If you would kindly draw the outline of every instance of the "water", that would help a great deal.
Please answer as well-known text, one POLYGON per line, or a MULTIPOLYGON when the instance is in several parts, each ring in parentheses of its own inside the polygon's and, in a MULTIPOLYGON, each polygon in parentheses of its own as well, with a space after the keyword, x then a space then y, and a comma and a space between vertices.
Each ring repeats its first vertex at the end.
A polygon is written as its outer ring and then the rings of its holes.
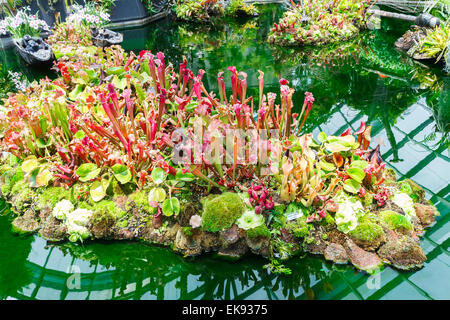
MULTIPOLYGON (((267 6, 261 17, 238 24, 232 22, 212 28, 162 21, 140 29, 124 30, 124 48, 138 52, 145 48, 155 52, 160 50, 177 66, 183 54, 188 58, 190 68, 197 72, 200 68, 208 71, 204 78, 208 89, 217 91, 216 74, 231 65, 248 74, 249 93, 256 95, 258 69, 265 72, 266 90, 279 92, 278 79, 285 77, 297 91, 294 97, 297 108, 301 106, 305 91, 312 91, 317 101, 305 128, 316 135, 321 131, 335 135, 350 127, 357 131, 361 120, 373 125, 372 147, 381 142, 382 155, 390 167, 395 169, 400 178, 411 177, 426 190, 428 198, 439 208, 441 215, 421 243, 428 258, 423 269, 415 272, 400 272, 386 266, 375 278, 359 272, 348 266, 334 266, 321 258, 312 256, 294 258, 286 264, 294 271, 292 276, 279 276, 270 274, 262 267, 268 261, 255 256, 248 256, 237 263, 218 261, 212 254, 195 259, 185 259, 167 249, 130 242, 100 242, 85 244, 48 244, 38 236, 18 237, 10 232, 10 216, 0 217, 0 298, 37 299, 450 299, 450 285, 449 270, 450 225, 449 148, 448 141, 450 80, 440 71, 441 67, 417 64, 392 48, 393 42, 407 29, 409 25, 385 20, 381 30, 365 33, 352 46, 328 47, 324 50, 308 49, 283 49, 269 46, 265 41, 269 28, 282 12, 278 6, 267 6)), ((8 67, 22 72, 31 80, 42 77, 46 72, 25 67, 12 50, 6 50, 1 56, 8 67)))

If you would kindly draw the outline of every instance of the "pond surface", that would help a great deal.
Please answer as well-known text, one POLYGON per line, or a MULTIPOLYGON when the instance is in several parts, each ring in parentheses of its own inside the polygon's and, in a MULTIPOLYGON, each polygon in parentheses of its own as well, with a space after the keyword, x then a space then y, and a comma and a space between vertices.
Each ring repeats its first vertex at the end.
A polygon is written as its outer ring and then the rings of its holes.
MULTIPOLYGON (((248 74, 249 92, 254 95, 257 91, 257 69, 265 72, 266 90, 279 92, 279 78, 286 78, 296 90, 294 101, 297 108, 301 107, 305 91, 313 92, 316 104, 303 130, 313 132, 315 136, 321 131, 329 134, 339 134, 349 127, 357 131, 361 120, 373 125, 372 147, 380 143, 383 157, 400 178, 412 178, 426 190, 428 196, 442 214, 421 241, 428 259, 423 269, 415 272, 400 272, 386 266, 377 276, 371 277, 348 266, 334 266, 318 256, 295 257, 286 264, 294 273, 290 276, 271 275, 263 266, 268 261, 255 256, 248 256, 236 263, 220 261, 213 256, 205 256, 195 259, 185 259, 168 249, 127 242, 100 242, 85 244, 49 244, 37 236, 19 237, 10 232, 10 216, 0 216, 0 298, 37 299, 450 299, 450 214, 449 157, 450 79, 442 74, 439 66, 417 64, 393 48, 394 42, 409 26, 391 21, 383 21, 381 29, 364 33, 352 42, 321 49, 286 49, 270 46, 265 41, 268 30, 283 12, 277 5, 267 5, 261 17, 238 24, 232 21, 213 27, 191 25, 164 20, 139 29, 124 30, 124 48, 138 52, 143 49, 163 52, 176 67, 184 54, 190 66, 196 73, 200 69, 206 70, 205 81, 209 90, 217 91, 216 74, 231 65, 248 74)), ((0 52, 3 68, 23 72, 31 81, 52 73, 27 68, 11 48, 0 52)))

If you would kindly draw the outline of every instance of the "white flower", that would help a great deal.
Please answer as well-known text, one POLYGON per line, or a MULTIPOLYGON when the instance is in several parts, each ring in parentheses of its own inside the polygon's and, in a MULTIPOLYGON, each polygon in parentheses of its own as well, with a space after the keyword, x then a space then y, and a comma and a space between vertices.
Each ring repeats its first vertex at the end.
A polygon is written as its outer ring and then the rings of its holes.
POLYGON ((364 213, 364 209, 360 201, 359 201, 347 196, 341 195, 335 198, 336 203, 338 203, 338 209, 335 216, 335 221, 337 225, 338 230, 342 232, 347 233, 352 230, 356 228, 358 224, 358 217, 364 213))
POLYGON ((193 228, 197 228, 201 226, 202 222, 202 218, 198 215, 193 215, 193 217, 192 215, 189 222, 190 224, 193 228))
POLYGON ((89 220, 93 213, 91 210, 79 208, 66 215, 67 223, 70 224, 75 224, 81 226, 86 226, 89 222, 89 220))
POLYGON ((237 220, 237 225, 242 229, 247 230, 255 228, 260 226, 264 224, 265 222, 264 216, 260 214, 256 214, 254 210, 250 210, 243 213, 241 217, 237 220))
POLYGON ((91 210, 79 208, 67 214, 66 215, 66 221, 67 231, 70 236, 68 240, 73 241, 83 240, 89 237, 91 234, 88 229, 87 226, 91 217, 93 213, 91 210))
POLYGON ((73 242, 75 242, 79 240, 81 241, 87 239, 91 234, 87 228, 85 227, 74 224, 71 224, 67 226, 67 231, 69 234, 69 240, 73 242))
POLYGON ((52 211, 52 216, 60 220, 64 220, 68 214, 74 210, 74 207, 72 203, 68 200, 63 200, 59 201, 54 207, 52 211))
POLYGON ((414 207, 414 203, 412 199, 408 194, 405 193, 395 192, 392 197, 392 201, 398 206, 403 209, 403 210, 406 214, 406 216, 410 222, 412 217, 416 216, 415 208, 414 207))

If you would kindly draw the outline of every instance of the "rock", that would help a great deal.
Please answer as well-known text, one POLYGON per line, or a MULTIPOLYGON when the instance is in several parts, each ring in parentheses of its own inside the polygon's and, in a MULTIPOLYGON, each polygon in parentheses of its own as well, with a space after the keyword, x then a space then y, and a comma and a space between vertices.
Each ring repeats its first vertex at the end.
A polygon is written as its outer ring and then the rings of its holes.
POLYGON ((349 232, 349 234, 354 243, 363 249, 367 251, 374 251, 379 248, 381 244, 385 242, 385 234, 382 227, 372 222, 362 222, 353 230, 349 232))
POLYGON ((244 239, 241 239, 241 240, 233 244, 226 248, 221 248, 218 252, 218 256, 227 260, 238 260, 248 252, 248 248, 246 244, 244 239))
POLYGON ((357 246, 351 239, 347 239, 347 240, 344 246, 350 261, 355 267, 366 272, 371 273, 382 266, 382 262, 378 256, 378 255, 374 253, 368 252, 357 246))
POLYGON ((23 216, 20 216, 13 220, 12 225, 14 233, 15 232, 20 234, 24 234, 36 232, 39 228, 39 224, 36 218, 36 214, 35 213, 32 209, 28 209, 23 216))
POLYGON ((343 233, 336 229, 330 230, 332 231, 327 232, 327 238, 329 242, 338 244, 343 245, 344 245, 347 239, 348 238, 346 234, 343 233))
POLYGON ((435 220, 435 216, 437 211, 435 207, 431 205, 428 205, 419 203, 415 203, 414 206, 416 212, 416 216, 417 216, 420 222, 423 227, 427 227, 431 225, 435 220))
POLYGON ((40 236, 46 240, 49 241, 55 241, 55 242, 64 240, 66 238, 67 234, 67 227, 59 220, 50 215, 49 215, 42 225, 40 230, 39 231, 40 236))
POLYGON ((422 267, 424 262, 426 261, 426 257, 423 251, 418 242, 406 236, 389 236, 387 241, 378 251, 379 256, 386 262, 391 264, 395 267, 402 270, 407 270, 422 267))
POLYGON ((326 248, 324 252, 324 255, 325 259, 333 262, 337 264, 346 264, 348 261, 348 257, 344 247, 342 245, 335 243, 330 243, 326 248))
POLYGON ((270 238, 266 237, 257 237, 255 238, 246 238, 246 243, 247 245, 253 253, 258 254, 264 257, 269 257, 271 252, 270 238))
POLYGON ((117 196, 114 201, 115 203, 121 210, 126 211, 127 211, 126 205, 128 198, 127 196, 117 196))
POLYGON ((323 255, 326 248, 328 244, 323 238, 323 236, 325 233, 324 229, 320 227, 310 231, 310 235, 312 239, 311 243, 306 243, 305 247, 306 251, 312 253, 310 254, 314 254, 323 255))
POLYGON ((224 249, 225 248, 237 242, 240 238, 240 233, 239 228, 235 223, 232 227, 226 230, 220 232, 220 237, 222 241, 223 245, 224 249))
POLYGON ((202 251, 201 242, 197 242, 194 237, 186 236, 186 235, 181 228, 177 231, 177 233, 175 237, 174 246, 176 250, 182 252, 184 255, 189 256, 194 256, 199 255, 202 251))

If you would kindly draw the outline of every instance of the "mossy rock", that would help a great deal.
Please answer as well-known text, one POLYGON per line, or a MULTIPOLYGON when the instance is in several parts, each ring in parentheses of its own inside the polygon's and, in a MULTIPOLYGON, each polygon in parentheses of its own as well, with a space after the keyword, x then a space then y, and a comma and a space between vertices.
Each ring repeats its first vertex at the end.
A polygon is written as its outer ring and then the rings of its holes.
POLYGON ((243 214, 245 205, 241 198, 235 193, 227 192, 220 195, 204 201, 204 208, 202 218, 202 228, 207 231, 212 232, 218 232, 230 228, 235 221, 243 214))
POLYGON ((414 201, 415 202, 422 202, 425 198, 425 191, 416 183, 410 179, 406 179, 399 182, 399 184, 400 188, 403 184, 405 184, 409 185, 410 189, 407 193, 409 194, 414 201))
POLYGON ((269 238, 271 234, 269 230, 265 224, 258 226, 258 227, 247 230, 247 237, 250 238, 255 238, 262 237, 269 238))
POLYGON ((378 253, 381 259, 388 263, 392 264, 396 268, 402 270, 409 270, 418 268, 422 267, 424 262, 426 261, 426 257, 422 249, 419 244, 408 236, 403 236, 391 239, 378 250, 378 253))
POLYGON ((414 229, 410 221, 405 216, 393 211, 389 210, 386 210, 379 213, 379 215, 380 223, 385 227, 392 230, 397 230, 402 232, 403 233, 404 231, 408 232, 414 229))
POLYGON ((140 210, 143 210, 151 214, 155 214, 157 209, 152 207, 149 205, 148 194, 148 190, 138 190, 128 196, 128 199, 126 205, 127 210, 129 210, 132 208, 133 204, 137 206, 140 210))
POLYGON ((42 193, 40 194, 39 199, 39 208, 41 209, 49 205, 53 208, 57 202, 58 202, 64 199, 69 200, 71 199, 71 194, 70 190, 67 190, 62 187, 49 187, 45 189, 44 189, 42 193))
MULTIPOLYGON (((286 223, 285 225, 285 229, 296 238, 304 238, 310 235, 310 230, 314 228, 313 227, 312 224, 308 224, 306 221, 306 216, 302 216, 294 221, 286 223)), ((327 215, 328 218, 328 216, 333 220, 331 221, 330 219, 326 220, 326 219, 322 220, 324 224, 328 225, 330 223, 334 223, 334 219, 330 216, 332 215, 327 215)))
POLYGON ((349 234, 353 241, 359 246, 366 250, 371 251, 375 250, 379 247, 381 243, 385 241, 385 234, 382 227, 373 222, 367 221, 359 224, 356 228, 349 232, 349 234))
POLYGON ((21 234, 27 234, 36 232, 39 228, 39 224, 37 220, 36 215, 33 210, 29 209, 28 209, 23 216, 20 216, 14 219, 12 223, 12 230, 14 233, 21 234))

